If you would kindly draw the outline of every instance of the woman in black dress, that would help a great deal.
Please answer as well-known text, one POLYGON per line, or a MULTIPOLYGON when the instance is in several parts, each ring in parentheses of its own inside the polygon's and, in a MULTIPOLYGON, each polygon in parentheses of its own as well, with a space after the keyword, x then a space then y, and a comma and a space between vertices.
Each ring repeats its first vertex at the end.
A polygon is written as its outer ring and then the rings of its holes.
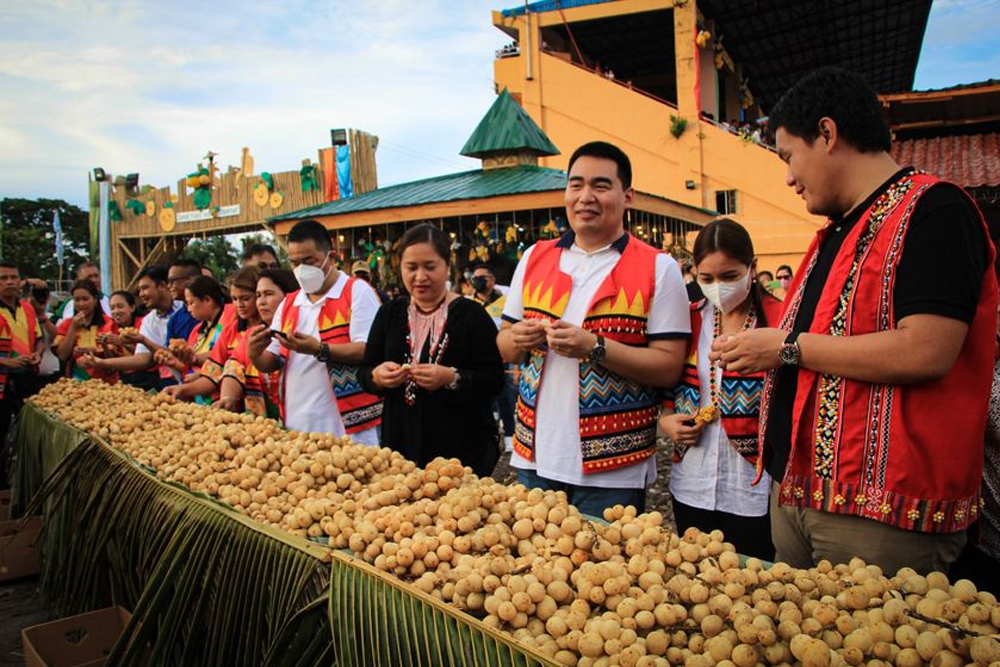
POLYGON ((383 396, 382 445, 394 449, 422 466, 436 457, 457 458, 481 476, 490 476, 499 456, 499 431, 490 406, 504 383, 504 372, 496 341, 496 326, 480 304, 447 291, 450 260, 450 240, 441 230, 426 223, 407 230, 400 242, 401 276, 407 294, 382 306, 371 328, 359 376, 365 390, 383 396))

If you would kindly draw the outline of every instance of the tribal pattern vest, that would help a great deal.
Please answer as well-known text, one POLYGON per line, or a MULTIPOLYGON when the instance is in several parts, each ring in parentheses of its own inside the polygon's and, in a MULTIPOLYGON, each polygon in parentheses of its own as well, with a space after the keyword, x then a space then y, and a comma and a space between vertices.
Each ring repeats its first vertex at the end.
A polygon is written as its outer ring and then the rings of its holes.
MULTIPOLYGON (((876 384, 816 373, 800 367, 792 417, 792 449, 779 493, 779 503, 862 517, 909 530, 940 533, 962 531, 978 518, 985 421, 990 393, 997 322, 998 288, 993 266, 995 251, 991 244, 977 309, 962 348, 951 370, 942 379, 906 385, 876 384)), ((847 236, 823 287, 808 333, 838 336, 856 336, 896 329, 893 301, 896 278, 911 215, 919 199, 940 180, 924 173, 903 176, 873 203, 847 236)), ((792 285, 780 328, 790 331, 798 313, 806 284, 812 273, 829 223, 813 242, 792 285)), ((759 434, 763 444, 774 377, 772 371, 764 384, 759 434)), ((758 479, 763 466, 758 460, 758 479)))
MULTIPOLYGON (((356 366, 338 363, 327 364, 331 383, 339 411, 347 433, 355 433, 376 427, 381 421, 383 402, 377 396, 364 392, 359 381, 356 366)), ((325 300, 319 316, 319 337, 322 342, 331 346, 350 342, 351 300, 355 277, 350 277, 338 298, 325 300)), ((299 309, 294 303, 297 291, 286 296, 280 330, 290 336, 296 332, 299 309)), ((284 420, 287 397, 287 373, 283 373, 281 388, 281 415, 284 420)), ((281 354, 287 363, 289 350, 282 345, 281 354)))
MULTIPOLYGON (((579 367, 579 423, 584 474, 596 473, 619 468, 642 461, 655 453, 655 428, 661 392, 622 377, 593 362, 581 360, 579 367)), ((628 345, 643 346, 647 345, 647 320, 655 286, 655 261, 659 251, 629 236, 620 259, 594 295, 582 325, 584 329, 628 345)), ((562 252, 557 240, 536 243, 525 270, 523 286, 524 319, 556 321, 561 318, 570 297, 572 278, 560 270, 559 263, 562 252)), ((534 461, 537 396, 542 389, 544 364, 547 350, 535 349, 521 368, 513 445, 518 455, 534 461)))

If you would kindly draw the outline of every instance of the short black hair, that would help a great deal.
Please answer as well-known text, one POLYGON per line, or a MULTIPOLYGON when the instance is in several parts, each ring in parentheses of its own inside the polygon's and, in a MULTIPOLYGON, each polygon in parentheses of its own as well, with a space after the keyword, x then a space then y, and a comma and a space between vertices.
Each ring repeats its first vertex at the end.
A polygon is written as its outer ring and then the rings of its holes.
POLYGON ((51 289, 47 284, 43 286, 31 286, 31 294, 34 299, 40 303, 44 304, 48 302, 51 294, 51 289))
POLYGON ((779 127, 811 145, 819 135, 819 121, 825 117, 831 118, 836 124, 839 137, 862 153, 888 152, 891 148, 891 134, 876 93, 860 74, 836 67, 824 67, 811 72, 788 89, 771 110, 769 116, 769 132, 773 135, 779 127))
POLYGON ((770 271, 766 270, 758 271, 758 279, 764 278, 766 276, 768 282, 774 281, 774 276, 770 271))
POLYGON ((99 268, 97 264, 90 260, 86 260, 77 266, 75 273, 76 276, 79 276, 82 270, 88 268, 99 268))
POLYGON ((495 277, 495 273, 492 267, 489 263, 483 262, 478 262, 473 265, 470 268, 473 273, 479 269, 485 269, 489 274, 491 276, 495 277))
POLYGON ((201 274, 202 267, 201 263, 194 259, 182 257, 178 257, 171 262, 170 267, 181 267, 189 270, 190 275, 195 276, 201 274))
POLYGON ((567 173, 571 172, 574 164, 579 158, 585 156, 611 160, 616 163, 618 175, 624 190, 630 188, 632 183, 632 170, 631 163, 627 155, 618 147, 607 142, 599 141, 594 141, 585 144, 576 149, 570 158, 567 168, 567 173))
POLYGON ((150 278, 155 284, 168 283, 168 267, 161 265, 150 265, 141 270, 136 279, 138 281, 145 277, 150 278))
POLYGON ((278 255, 275 249, 271 245, 265 244, 251 244, 244 249, 241 259, 244 261, 250 260, 253 256, 268 253, 272 255, 277 261, 278 255))
POLYGON ((407 230, 401 238, 397 249, 398 255, 401 261, 404 252, 408 247, 422 243, 429 243, 436 253, 444 260, 445 264, 451 266, 451 241, 448 235, 435 225, 428 223, 421 223, 407 230))
POLYGON ((318 250, 325 252, 331 251, 332 247, 328 230, 322 224, 315 220, 303 220, 296 224, 289 232, 287 240, 290 243, 299 243, 311 240, 314 242, 318 250))

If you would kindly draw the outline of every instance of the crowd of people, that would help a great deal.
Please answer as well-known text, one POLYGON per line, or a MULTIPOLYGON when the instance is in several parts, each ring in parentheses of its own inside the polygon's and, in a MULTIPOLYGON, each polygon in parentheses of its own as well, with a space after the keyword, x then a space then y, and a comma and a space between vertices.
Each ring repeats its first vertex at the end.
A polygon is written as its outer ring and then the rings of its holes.
POLYGON ((50 353, 68 376, 125 382, 224 409, 278 417, 288 429, 325 432, 395 449, 422 466, 437 456, 456 457, 480 475, 491 475, 508 437, 519 483, 564 492, 581 511, 595 516, 616 503, 644 508, 646 490, 657 478, 658 431, 672 447, 671 497, 677 527, 721 528, 741 553, 807 568, 822 559, 843 563, 858 555, 890 572, 907 565, 922 572, 952 569, 995 591, 1000 553, 997 468, 1000 440, 996 253, 988 230, 973 201, 959 187, 892 162, 889 135, 875 94, 857 75, 828 67, 805 77, 776 104, 770 117, 779 156, 787 165, 787 180, 811 213, 827 217, 797 272, 787 265, 761 271, 748 230, 732 219, 720 218, 699 230, 688 265, 624 232, 624 218, 633 198, 631 162, 619 148, 601 141, 582 145, 569 157, 565 203, 570 229, 561 238, 537 242, 524 253, 506 289, 485 264, 472 270, 468 297, 450 290, 451 240, 437 227, 424 223, 408 230, 397 245, 403 295, 393 299, 375 290, 364 262, 339 271, 326 228, 312 220, 297 223, 286 238, 291 272, 266 245, 249 248, 242 266, 222 286, 189 259, 143 269, 138 279, 138 302, 131 292, 99 293, 96 267, 85 263, 59 320, 48 315, 44 285, 23 285, 16 268, 0 264, 0 364, 4 429, 20 401, 58 371, 42 372, 43 358, 50 353), (930 263, 952 276, 944 283, 924 269, 930 263))

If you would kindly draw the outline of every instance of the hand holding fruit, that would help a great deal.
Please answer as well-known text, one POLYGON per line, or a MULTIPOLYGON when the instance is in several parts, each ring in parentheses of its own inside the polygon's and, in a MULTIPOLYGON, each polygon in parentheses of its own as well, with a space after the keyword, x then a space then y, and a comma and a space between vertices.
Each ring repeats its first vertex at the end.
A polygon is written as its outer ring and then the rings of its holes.
POLYGON ((418 386, 428 391, 435 391, 453 382, 455 378, 455 373, 451 368, 437 364, 415 364, 408 372, 418 386))
POLYGON ((390 389, 398 387, 406 380, 410 373, 411 368, 409 364, 405 364, 401 365, 392 361, 386 361, 373 369, 372 374, 372 378, 375 384, 383 388, 390 389))

